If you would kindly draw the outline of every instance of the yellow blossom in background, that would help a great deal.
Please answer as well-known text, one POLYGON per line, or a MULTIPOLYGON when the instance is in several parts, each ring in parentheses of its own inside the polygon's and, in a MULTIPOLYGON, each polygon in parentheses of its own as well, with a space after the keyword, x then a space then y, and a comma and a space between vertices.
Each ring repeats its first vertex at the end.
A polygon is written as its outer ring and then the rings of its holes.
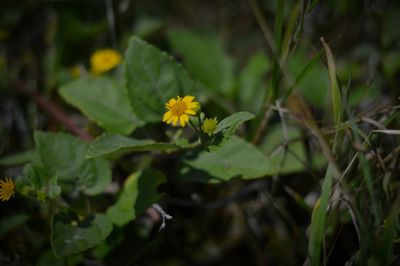
POLYGON ((14 193, 14 183, 12 179, 10 178, 5 178, 5 182, 4 180, 0 180, 0 199, 1 201, 5 201, 9 200, 14 193))
POLYGON ((166 104, 166 108, 169 110, 164 114, 162 121, 168 124, 172 124, 176 127, 179 121, 180 127, 184 127, 189 121, 189 116, 193 116, 196 115, 196 111, 198 110, 200 106, 198 102, 193 101, 195 97, 191 96, 186 96, 182 98, 178 96, 175 100, 175 98, 170 99, 166 104))
POLYGON ((116 51, 112 49, 101 49, 103 50, 99 50, 92 54, 91 59, 90 57, 91 71, 92 73, 97 75, 108 71, 115 67, 121 63, 122 59, 121 55, 116 51))
POLYGON ((206 118, 203 123, 201 127, 202 131, 206 133, 211 136, 214 132, 216 128, 218 123, 217 118, 206 118))

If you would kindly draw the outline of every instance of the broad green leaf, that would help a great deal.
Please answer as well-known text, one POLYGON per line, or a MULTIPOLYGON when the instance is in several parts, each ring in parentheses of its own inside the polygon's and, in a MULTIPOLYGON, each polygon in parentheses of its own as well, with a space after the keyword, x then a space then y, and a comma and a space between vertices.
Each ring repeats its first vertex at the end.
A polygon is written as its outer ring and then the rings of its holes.
POLYGON ((151 151, 161 151, 179 149, 178 145, 170 143, 158 142, 153 141, 155 140, 139 140, 115 134, 104 134, 91 143, 88 150, 87 149, 86 157, 89 158, 100 156, 116 152, 128 152, 151 151))
POLYGON ((53 175, 57 175, 60 181, 70 182, 75 182, 79 189, 90 195, 100 194, 111 181, 111 170, 108 162, 102 158, 86 159, 85 156, 88 144, 81 140, 73 136, 62 133, 53 133, 35 132, 35 140, 41 160, 48 172, 53 175))
MULTIPOLYGON (((250 179, 257 178, 269 175, 273 175, 277 173, 275 165, 271 164, 270 160, 258 150, 255 146, 236 136, 231 136, 233 137, 220 148, 214 152, 209 152, 203 151, 196 154, 189 154, 184 160, 184 164, 203 172, 212 176, 213 177, 206 181, 213 182, 227 181, 235 177, 240 177, 244 179, 250 179)), ((190 172, 181 177, 183 179, 190 180, 190 172)))
POLYGON ((72 220, 64 215, 57 214, 53 219, 51 229, 51 244, 54 252, 57 257, 63 257, 82 252, 103 242, 110 233, 112 229, 112 223, 106 215, 102 214, 96 214, 88 219, 78 224, 78 220, 72 220))
POLYGON ((18 165, 26 163, 35 162, 39 161, 39 158, 37 152, 34 150, 28 150, 30 151, 26 151, 19 153, 7 156, 0 158, 0 165, 8 166, 13 165, 18 165))
POLYGON ((61 188, 58 184, 58 178, 56 174, 51 174, 43 165, 36 163, 25 165, 22 176, 18 176, 16 179, 16 188, 20 193, 24 195, 33 197, 40 201, 44 201, 48 198, 53 199, 59 196, 61 192, 61 188))
POLYGON ((247 112, 237 112, 225 118, 221 121, 219 122, 215 131, 215 133, 224 132, 234 133, 238 127, 239 125, 248 120, 254 119, 255 115, 251 113, 247 112))
POLYGON ((324 109, 327 103, 328 89, 329 80, 328 76, 328 72, 321 63, 318 62, 319 58, 319 54, 310 61, 307 58, 305 54, 301 52, 296 53, 287 58, 289 70, 294 77, 297 77, 295 82, 297 87, 301 93, 306 99, 310 103, 315 106, 319 108, 324 109))
POLYGON ((232 93, 234 79, 233 72, 233 63, 231 59, 224 50, 220 42, 216 36, 207 36, 199 34, 195 34, 189 31, 183 30, 173 30, 168 33, 168 40, 174 52, 179 55, 183 56, 183 61, 185 66, 193 78, 203 84, 208 90, 222 92, 225 96, 230 96, 232 93))
POLYGON ((141 120, 149 122, 160 122, 165 111, 165 105, 168 100, 177 96, 193 95, 195 85, 181 65, 176 62, 171 56, 159 50, 155 47, 136 37, 131 37, 125 57, 125 72, 126 86, 130 102, 135 113, 141 120))
POLYGON ((265 96, 266 89, 265 88, 265 84, 262 83, 263 79, 270 67, 270 64, 266 56, 262 53, 257 53, 250 58, 248 63, 245 67, 240 74, 238 82, 238 88, 237 97, 241 109, 246 111, 250 111, 258 114, 262 107, 265 96))
POLYGON ((139 120, 132 110, 123 85, 104 77, 92 77, 80 79, 63 86, 60 91, 61 96, 68 102, 83 112, 88 117, 95 122, 101 127, 105 128, 109 132, 124 134, 129 134, 138 126, 143 125, 143 122, 139 120))
POLYGON ((145 212, 145 210, 160 199, 160 195, 157 191, 157 187, 166 180, 165 176, 160 171, 153 169, 145 169, 144 171, 131 174, 126 180, 121 194, 117 202, 107 210, 107 215, 117 226, 122 226, 134 219, 139 215, 145 212))
POLYGON ((207 144, 208 151, 214 151, 219 148, 232 137, 239 126, 246 121, 250 120, 255 118, 255 115, 248 112, 237 112, 225 118, 218 123, 217 127, 214 132, 214 134, 209 144, 207 144))
POLYGON ((308 247, 311 265, 320 265, 320 259, 322 244, 324 236, 325 228, 325 223, 327 215, 327 210, 330 194, 332 190, 332 166, 328 165, 322 188, 321 196, 316 203, 314 207, 311 219, 310 232, 308 247))
POLYGON ((19 214, 15 214, 4 216, 0 221, 0 239, 9 232, 23 224, 27 221, 29 220, 29 216, 27 214, 21 213, 19 214))
POLYGON ((51 249, 47 249, 41 253, 35 265, 40 266, 74 266, 81 265, 82 261, 84 258, 81 254, 77 254, 70 256, 68 256, 68 260, 66 260, 62 258, 56 258, 54 253, 51 249))

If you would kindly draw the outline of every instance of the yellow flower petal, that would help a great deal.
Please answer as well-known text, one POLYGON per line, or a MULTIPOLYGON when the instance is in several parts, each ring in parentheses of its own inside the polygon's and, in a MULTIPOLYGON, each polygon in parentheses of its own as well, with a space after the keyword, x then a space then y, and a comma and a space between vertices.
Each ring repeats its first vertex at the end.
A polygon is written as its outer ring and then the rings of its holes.
POLYGON ((185 111, 185 114, 191 115, 195 115, 197 113, 193 110, 188 109, 188 110, 185 111))
POLYGON ((176 116, 173 116, 172 119, 172 123, 175 127, 177 125, 178 119, 180 117, 176 116))
POLYGON ((189 104, 193 101, 195 97, 191 96, 185 96, 183 99, 183 101, 187 103, 188 104, 189 104))
POLYGON ((192 102, 188 104, 188 108, 191 109, 197 109, 199 105, 197 102, 192 102))
POLYGON ((5 181, 1 180, 0 183, 0 200, 2 201, 6 201, 10 199, 14 194, 14 188, 15 188, 13 180, 10 178, 5 178, 5 181))
POLYGON ((185 115, 180 116, 179 120, 180 122, 181 127, 184 127, 189 120, 189 117, 188 116, 184 114, 185 115))
POLYGON ((163 117, 163 120, 161 121, 166 122, 172 115, 173 114, 169 111, 165 113, 163 117))

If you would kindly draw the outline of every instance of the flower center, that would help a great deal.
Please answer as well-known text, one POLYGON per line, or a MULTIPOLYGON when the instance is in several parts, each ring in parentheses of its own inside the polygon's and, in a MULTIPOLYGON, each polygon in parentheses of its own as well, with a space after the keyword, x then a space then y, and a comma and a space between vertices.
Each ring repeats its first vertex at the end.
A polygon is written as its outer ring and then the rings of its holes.
POLYGON ((170 109, 171 113, 175 116, 180 116, 184 114, 187 109, 187 106, 185 102, 181 101, 177 101, 174 105, 172 105, 170 109))
POLYGON ((104 56, 102 59, 102 63, 105 64, 109 64, 111 61, 111 57, 109 56, 104 56))

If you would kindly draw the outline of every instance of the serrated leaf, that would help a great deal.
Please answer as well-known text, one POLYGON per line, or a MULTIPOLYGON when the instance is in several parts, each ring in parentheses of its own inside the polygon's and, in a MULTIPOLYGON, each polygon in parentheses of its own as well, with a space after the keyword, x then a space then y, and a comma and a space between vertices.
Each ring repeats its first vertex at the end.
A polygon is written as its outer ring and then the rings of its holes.
POLYGON ((157 187, 166 180, 165 176, 160 171, 153 169, 145 169, 144 171, 131 174, 125 182, 122 192, 117 202, 107 210, 107 215, 116 225, 120 226, 124 225, 146 211, 151 205, 160 199, 160 195, 157 191, 157 187))
POLYGON ((77 187, 89 195, 94 195, 102 192, 111 180, 111 170, 108 162, 102 158, 86 159, 85 156, 88 144, 74 136, 62 133, 53 133, 35 132, 35 140, 40 157, 43 164, 48 172, 53 175, 57 175, 61 181, 70 182, 76 182, 77 187))
POLYGON ((66 101, 80 110, 89 118, 100 126, 113 133, 130 134, 135 128, 144 124, 132 111, 124 86, 104 77, 90 77, 77 80, 63 86, 60 90, 60 94, 66 101))
POLYGON ((208 150, 213 152, 219 148, 232 137, 239 126, 243 123, 247 121, 255 118, 255 115, 248 112, 237 112, 225 118, 218 123, 217 127, 214 132, 214 135, 211 140, 210 143, 206 144, 208 150))
MULTIPOLYGON (((204 172, 212 176, 212 178, 208 179, 209 182, 216 182, 227 181, 235 177, 240 177, 244 179, 252 179, 276 174, 277 172, 275 167, 266 156, 261 153, 255 146, 236 136, 232 136, 232 138, 228 141, 219 149, 212 153, 204 151, 197 154, 193 154, 184 159, 184 164, 185 164, 193 168, 204 172)), ((189 173, 181 178, 186 180, 191 177, 189 173)))
POLYGON ((179 95, 182 96, 193 94, 194 90, 194 83, 180 64, 179 64, 169 55, 159 50, 155 47, 136 37, 131 37, 125 57, 125 72, 126 86, 131 104, 134 111, 141 120, 149 122, 160 122, 165 111, 165 105, 168 100, 179 95))
POLYGON ((96 214, 90 219, 86 220, 78 225, 74 226, 73 223, 77 223, 76 219, 73 221, 63 215, 56 215, 52 221, 51 244, 54 252, 57 257, 63 257, 82 252, 103 242, 110 233, 112 229, 112 223, 106 215, 102 214, 96 214))
POLYGON ((33 197, 40 201, 43 201, 47 198, 53 199, 59 196, 61 192, 61 188, 58 184, 58 178, 56 174, 50 174, 44 166, 38 163, 26 164, 23 170, 23 175, 16 178, 16 188, 20 193, 24 195, 33 197))
POLYGON ((170 143, 160 142, 156 142, 153 140, 139 140, 115 134, 104 134, 91 143, 85 157, 91 158, 108 154, 116 152, 129 152, 152 151, 157 151, 173 150, 181 148, 178 145, 170 143))
POLYGON ((230 57, 226 53, 217 37, 211 35, 207 36, 199 34, 195 34, 189 31, 183 30, 176 30, 168 32, 168 40, 174 52, 184 57, 182 58, 185 66, 193 77, 195 79, 203 84, 208 89, 212 91, 217 91, 228 96, 232 94, 234 80, 233 69, 233 63, 230 57))

